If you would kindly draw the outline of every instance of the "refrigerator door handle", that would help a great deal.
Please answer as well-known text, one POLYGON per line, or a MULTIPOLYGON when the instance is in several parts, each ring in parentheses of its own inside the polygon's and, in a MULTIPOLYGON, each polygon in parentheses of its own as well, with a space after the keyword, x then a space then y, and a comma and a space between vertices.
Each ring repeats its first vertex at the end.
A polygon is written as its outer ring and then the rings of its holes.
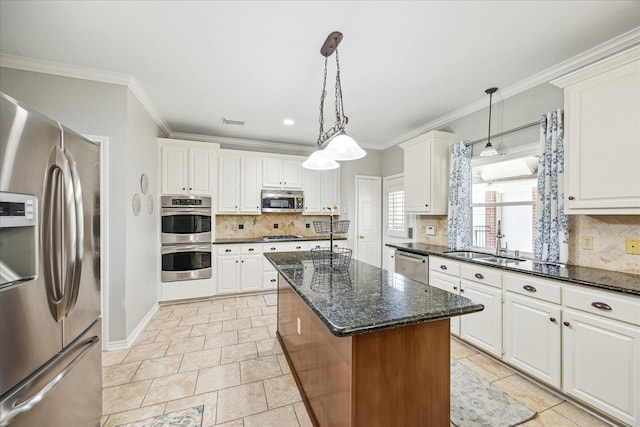
POLYGON ((71 274, 69 266, 71 263, 68 259, 75 256, 75 238, 76 222, 71 174, 68 161, 61 149, 57 146, 52 149, 46 169, 44 187, 44 199, 42 217, 42 241, 45 281, 49 307, 54 319, 59 322, 66 313, 67 302, 65 296, 69 293, 68 284, 63 283, 63 279, 71 274), (61 224, 63 213, 60 203, 61 198, 66 212, 65 223, 61 224), (66 271, 62 273, 61 266, 66 267, 66 271), (63 245, 62 239, 64 239, 64 250, 63 245))
POLYGON ((79 292, 84 246, 84 213, 82 197, 82 190, 80 182, 80 176, 77 169, 77 164, 70 151, 66 148, 64 153, 69 167, 72 187, 73 197, 73 203, 69 205, 72 206, 75 213, 75 222, 73 230, 69 238, 74 240, 74 244, 70 247, 76 249, 70 255, 69 260, 68 273, 66 277, 65 289, 71 290, 67 296, 67 303, 66 314, 68 315, 76 305, 79 292))
MULTIPOLYGON (((93 336, 79 346, 85 348, 76 356, 50 381, 35 394, 25 400, 19 395, 21 390, 25 390, 29 391, 33 384, 39 380, 38 374, 17 391, 0 402, 0 427, 8 426, 14 419, 23 413, 28 411, 45 398, 60 382, 100 340, 98 336, 93 336)), ((70 350, 73 351, 78 349, 76 347, 70 350)))

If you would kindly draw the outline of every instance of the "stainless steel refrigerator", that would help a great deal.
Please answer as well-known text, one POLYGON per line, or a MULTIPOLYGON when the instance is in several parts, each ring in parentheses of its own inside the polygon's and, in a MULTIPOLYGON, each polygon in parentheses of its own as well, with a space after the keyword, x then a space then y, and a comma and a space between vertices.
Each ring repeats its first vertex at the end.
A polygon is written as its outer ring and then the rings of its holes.
POLYGON ((61 124, 23 106, 0 91, 0 426, 93 427, 99 425, 102 410, 101 397, 100 238, 100 166, 99 147, 61 124))

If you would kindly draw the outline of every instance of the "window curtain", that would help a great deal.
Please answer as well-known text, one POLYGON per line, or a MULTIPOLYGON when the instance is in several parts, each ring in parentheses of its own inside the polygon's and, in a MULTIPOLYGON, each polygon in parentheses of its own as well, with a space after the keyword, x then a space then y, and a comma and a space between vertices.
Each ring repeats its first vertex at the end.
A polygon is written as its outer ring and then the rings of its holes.
POLYGON ((471 167, 472 147, 467 145, 463 141, 458 144, 452 144, 450 148, 450 153, 451 157, 450 162, 451 169, 450 178, 448 212, 448 249, 467 249, 472 247, 471 218, 471 183, 472 171, 471 167))
POLYGON ((536 259, 544 261, 566 263, 568 259, 568 223, 564 208, 564 160, 563 137, 563 119, 561 110, 542 114, 540 122, 540 152, 538 168, 538 183, 536 208, 537 222, 534 255, 536 259))

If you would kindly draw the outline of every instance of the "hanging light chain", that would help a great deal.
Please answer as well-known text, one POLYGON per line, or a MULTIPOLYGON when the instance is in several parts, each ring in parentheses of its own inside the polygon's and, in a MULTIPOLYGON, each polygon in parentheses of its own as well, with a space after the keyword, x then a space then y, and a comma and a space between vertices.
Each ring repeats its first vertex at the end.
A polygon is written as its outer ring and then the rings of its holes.
POLYGON ((348 121, 348 119, 344 114, 340 73, 338 50, 335 48, 337 70, 336 71, 335 96, 335 111, 336 121, 333 127, 324 132, 324 102, 326 95, 326 87, 327 71, 328 57, 325 55, 325 62, 323 86, 320 105, 320 130, 317 143, 319 147, 325 142, 340 132, 343 132, 348 121))
POLYGON ((324 133, 324 114, 323 110, 326 93, 327 68, 328 61, 328 57, 325 56, 324 75, 322 91, 320 104, 319 133, 319 137, 317 143, 319 147, 322 143, 321 140, 322 136, 324 133))

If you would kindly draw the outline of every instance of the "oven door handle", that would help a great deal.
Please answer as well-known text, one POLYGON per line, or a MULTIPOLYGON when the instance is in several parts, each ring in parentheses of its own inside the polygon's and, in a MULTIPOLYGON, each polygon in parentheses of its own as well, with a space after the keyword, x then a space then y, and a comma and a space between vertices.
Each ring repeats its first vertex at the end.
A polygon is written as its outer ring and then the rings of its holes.
POLYGON ((204 216, 211 216, 211 208, 162 208, 162 216, 186 215, 196 214, 200 214, 204 216))
POLYGON ((202 252, 211 252, 211 246, 207 244, 203 245, 170 245, 162 246, 162 254, 184 252, 195 252, 193 251, 202 252))

